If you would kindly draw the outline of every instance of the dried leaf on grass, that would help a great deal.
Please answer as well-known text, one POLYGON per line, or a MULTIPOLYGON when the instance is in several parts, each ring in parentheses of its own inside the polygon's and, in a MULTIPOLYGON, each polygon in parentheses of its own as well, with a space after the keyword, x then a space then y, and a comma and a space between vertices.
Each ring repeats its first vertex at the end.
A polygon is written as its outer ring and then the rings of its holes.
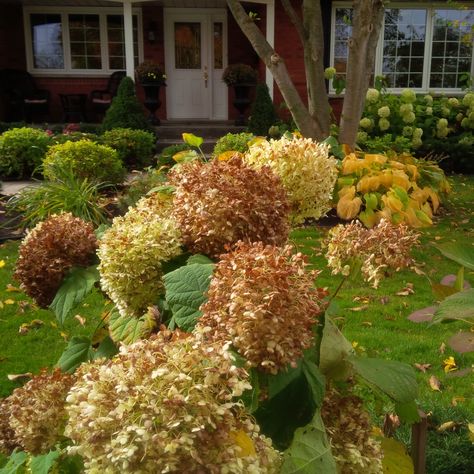
POLYGON ((424 373, 426 373, 427 370, 431 368, 431 364, 423 364, 415 363, 414 366, 419 370, 424 373))
POLYGON ((440 391, 441 393, 441 383, 437 377, 433 375, 429 378, 429 384, 432 390, 435 391, 440 391))

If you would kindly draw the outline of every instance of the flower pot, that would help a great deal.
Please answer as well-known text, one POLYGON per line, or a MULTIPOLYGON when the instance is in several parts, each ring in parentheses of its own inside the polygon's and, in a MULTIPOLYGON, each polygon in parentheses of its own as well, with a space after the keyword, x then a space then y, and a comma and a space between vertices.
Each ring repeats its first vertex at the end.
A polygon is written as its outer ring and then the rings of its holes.
POLYGON ((239 117, 235 121, 235 125, 241 126, 246 125, 246 120, 244 114, 246 110, 249 106, 251 102, 250 97, 250 93, 251 89, 256 86, 253 84, 233 84, 235 96, 233 103, 234 107, 239 111, 239 117))
POLYGON ((160 125, 160 119, 154 115, 161 105, 161 101, 159 97, 160 93, 160 88, 162 84, 152 83, 141 83, 144 90, 145 96, 144 105, 149 112, 148 121, 153 125, 160 125))

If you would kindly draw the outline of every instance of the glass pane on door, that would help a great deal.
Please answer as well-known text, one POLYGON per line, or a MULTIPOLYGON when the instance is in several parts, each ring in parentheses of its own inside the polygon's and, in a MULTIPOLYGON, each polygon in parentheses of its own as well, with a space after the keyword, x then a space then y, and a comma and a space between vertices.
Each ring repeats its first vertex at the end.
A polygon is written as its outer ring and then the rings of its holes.
POLYGON ((213 25, 213 49, 214 69, 222 69, 223 67, 223 22, 215 22, 213 25))
POLYGON ((201 24, 197 22, 176 22, 174 25, 175 47, 175 69, 201 69, 201 24))

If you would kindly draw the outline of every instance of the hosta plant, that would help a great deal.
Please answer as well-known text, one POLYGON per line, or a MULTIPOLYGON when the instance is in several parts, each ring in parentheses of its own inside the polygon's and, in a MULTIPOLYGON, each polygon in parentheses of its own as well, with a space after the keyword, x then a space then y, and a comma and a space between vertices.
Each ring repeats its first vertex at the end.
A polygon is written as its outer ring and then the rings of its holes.
POLYGON ((330 210, 332 195, 337 176, 336 160, 329 156, 329 147, 325 144, 319 144, 310 139, 300 138, 296 136, 289 138, 285 136, 278 140, 259 140, 254 143, 244 157, 245 162, 256 169, 268 166, 281 178, 283 185, 287 192, 291 207, 291 220, 293 224, 303 223, 305 219, 310 218, 318 219, 326 214, 330 210))
POLYGON ((340 175, 337 181, 337 215, 346 221, 358 217, 367 227, 371 227, 384 218, 394 223, 399 223, 403 222, 413 227, 422 227, 432 224, 432 216, 437 211, 441 201, 450 190, 449 184, 442 170, 433 162, 417 159, 407 154, 396 155, 368 154, 359 154, 351 153, 345 157, 340 166, 340 175))

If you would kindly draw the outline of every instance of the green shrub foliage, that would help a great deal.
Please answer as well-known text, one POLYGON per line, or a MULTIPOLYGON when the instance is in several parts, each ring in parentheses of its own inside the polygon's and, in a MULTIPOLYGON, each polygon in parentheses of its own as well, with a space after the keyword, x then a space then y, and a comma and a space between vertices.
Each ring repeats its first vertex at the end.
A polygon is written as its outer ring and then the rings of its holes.
POLYGON ((154 152, 156 139, 153 133, 142 130, 136 130, 128 128, 118 128, 107 131, 102 135, 101 140, 102 144, 106 145, 116 150, 120 158, 126 167, 130 169, 139 168, 150 165, 154 152))
POLYGON ((61 133, 52 137, 53 144, 62 144, 71 141, 89 140, 95 142, 97 141, 98 137, 96 134, 79 132, 78 130, 74 132, 66 133, 61 133))
POLYGON ((182 151, 191 150, 191 147, 186 143, 180 143, 182 144, 171 145, 163 149, 159 155, 157 161, 157 167, 165 167, 170 168, 174 166, 176 162, 173 158, 174 155, 182 151))
POLYGON ((50 143, 50 137, 46 132, 33 128, 23 127, 4 132, 0 137, 0 176, 4 178, 29 178, 42 161, 50 143))
POLYGON ((69 142, 52 146, 49 150, 43 163, 43 170, 45 178, 52 180, 57 180, 57 168, 69 168, 77 177, 97 182, 121 183, 125 175, 125 170, 116 151, 107 146, 98 144, 87 140, 82 140, 75 142, 69 142))
POLYGON ((248 127, 249 131, 256 135, 263 136, 268 136, 269 128, 277 122, 278 120, 271 97, 270 97, 268 88, 266 84, 262 83, 257 85, 256 92, 256 97, 252 107, 251 115, 249 120, 248 127))
POLYGON ((144 115, 142 107, 136 96, 134 81, 128 77, 124 77, 121 82, 117 94, 107 112, 104 118, 102 125, 103 130, 110 130, 116 128, 129 128, 134 129, 149 130, 150 126, 144 115))
POLYGON ((236 151, 242 153, 248 152, 249 147, 249 143, 255 136, 251 133, 247 133, 243 133, 233 134, 234 133, 229 133, 219 139, 216 144, 213 151, 213 155, 217 156, 227 151, 236 151))

